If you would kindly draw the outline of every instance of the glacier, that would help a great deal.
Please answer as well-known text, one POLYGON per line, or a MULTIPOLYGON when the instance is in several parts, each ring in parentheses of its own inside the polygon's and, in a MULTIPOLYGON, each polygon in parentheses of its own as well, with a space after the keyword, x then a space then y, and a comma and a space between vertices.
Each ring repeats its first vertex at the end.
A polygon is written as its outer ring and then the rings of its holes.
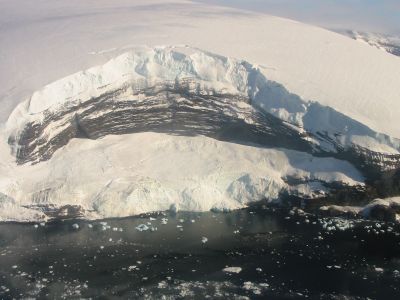
POLYGON ((26 165, 7 170, 1 170, 6 182, 2 180, 0 189, 2 193, 0 221, 40 221, 52 219, 47 210, 56 211, 59 218, 61 212, 69 206, 79 207, 79 216, 90 219, 122 217, 156 211, 168 210, 207 211, 212 209, 221 211, 242 208, 258 200, 278 201, 281 193, 286 192, 292 194, 318 198, 329 192, 330 186, 339 183, 349 186, 362 187, 364 179, 361 173, 349 163, 331 158, 316 158, 309 154, 292 150, 261 148, 220 141, 203 136, 190 137, 169 135, 161 133, 142 132, 134 134, 106 136, 100 140, 74 139, 61 151, 57 151, 50 160, 32 166, 26 165))

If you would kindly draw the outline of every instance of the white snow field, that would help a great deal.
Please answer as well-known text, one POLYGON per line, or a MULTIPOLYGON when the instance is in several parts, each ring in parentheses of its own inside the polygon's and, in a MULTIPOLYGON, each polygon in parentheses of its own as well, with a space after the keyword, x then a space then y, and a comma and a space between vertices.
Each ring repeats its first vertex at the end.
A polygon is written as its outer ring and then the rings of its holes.
MULTIPOLYGON (((332 32, 286 19, 225 8, 213 7, 188 1, 134 1, 122 0, 22 1, 0 1, 0 102, 2 106, 0 121, 4 123, 0 144, 0 221, 39 221, 49 218, 41 209, 51 207, 56 210, 70 205, 80 207, 81 216, 89 219, 126 216, 167 209, 197 211, 235 209, 262 199, 277 200, 281 192, 310 197, 317 197, 329 192, 329 185, 338 182, 350 186, 363 186, 364 177, 350 163, 331 158, 317 158, 307 153, 283 149, 269 149, 219 141, 203 136, 189 137, 146 132, 116 136, 110 135, 97 140, 73 139, 48 160, 34 165, 17 165, 7 141, 9 135, 17 135, 31 120, 40 123, 46 114, 84 103, 104 92, 128 85, 135 88, 178 79, 195 78, 204 88, 249 97, 255 107, 270 113, 298 129, 311 132, 322 130, 334 135, 339 133, 339 143, 345 146, 357 145, 377 152, 399 154, 400 129, 398 122, 400 111, 400 61, 397 57, 332 32)), ((44 133, 47 137, 62 129, 54 123, 53 130, 44 133)))

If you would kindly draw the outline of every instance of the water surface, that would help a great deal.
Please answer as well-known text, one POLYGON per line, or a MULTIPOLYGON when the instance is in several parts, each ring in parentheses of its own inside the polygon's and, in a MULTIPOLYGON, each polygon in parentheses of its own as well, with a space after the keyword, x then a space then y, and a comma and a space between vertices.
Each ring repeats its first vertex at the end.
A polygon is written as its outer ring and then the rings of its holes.
POLYGON ((219 298, 266 299, 346 299, 396 299, 400 299, 400 229, 398 225, 380 223, 319 220, 311 216, 289 215, 274 209, 251 208, 228 213, 167 213, 155 215, 101 221, 67 221, 41 225, 25 224, 0 224, 0 295, 1 299, 22 298, 86 298, 115 299, 120 298, 143 299, 192 299, 219 298), (222 270, 227 267, 241 268, 240 273, 229 273, 222 270), (141 223, 150 228, 144 232, 136 229, 141 223))

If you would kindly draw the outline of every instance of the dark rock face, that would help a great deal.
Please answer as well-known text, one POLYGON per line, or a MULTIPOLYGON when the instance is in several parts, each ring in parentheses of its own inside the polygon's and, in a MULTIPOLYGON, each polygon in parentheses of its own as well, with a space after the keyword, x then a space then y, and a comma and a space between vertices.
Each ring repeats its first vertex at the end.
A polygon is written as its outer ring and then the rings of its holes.
POLYGON ((393 222, 396 221, 396 210, 394 207, 382 205, 375 205, 370 209, 370 213, 369 217, 376 220, 383 221, 393 222))
POLYGON ((250 105, 248 98, 235 95, 224 95, 215 93, 207 94, 200 91, 193 91, 182 85, 162 85, 139 91, 128 99, 118 99, 127 89, 118 90, 87 101, 82 104, 61 110, 53 114, 45 113, 44 121, 40 123, 29 123, 18 136, 11 136, 8 143, 17 149, 16 156, 18 164, 22 164, 30 162, 35 163, 50 159, 56 150, 64 146, 73 138, 82 138, 97 139, 110 134, 123 134, 147 131, 162 132, 180 135, 203 135, 222 140, 256 144, 266 146, 283 147, 303 151, 311 151, 311 146, 301 138, 299 133, 277 118, 259 111, 250 105))
POLYGON ((55 205, 42 204, 38 204, 36 205, 24 206, 29 209, 33 209, 41 212, 45 214, 49 221, 50 220, 66 220, 71 219, 84 218, 86 211, 82 206, 78 205, 64 205, 60 207, 55 206, 55 205))

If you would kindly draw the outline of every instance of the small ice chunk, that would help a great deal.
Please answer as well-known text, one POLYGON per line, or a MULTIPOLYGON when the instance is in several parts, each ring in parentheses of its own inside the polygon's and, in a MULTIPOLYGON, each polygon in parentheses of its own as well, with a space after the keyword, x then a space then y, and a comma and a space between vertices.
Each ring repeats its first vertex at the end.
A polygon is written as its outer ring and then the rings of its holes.
POLYGON ((34 228, 38 228, 38 224, 36 224, 35 223, 34 228))
POLYGON ((239 273, 243 270, 242 269, 241 267, 227 267, 222 270, 223 272, 232 273, 239 273))
POLYGON ((89 229, 90 228, 93 228, 93 225, 92 224, 88 224, 89 229))
POLYGON ((341 269, 341 266, 339 265, 334 265, 334 268, 339 269, 341 269))
POLYGON ((262 269, 258 267, 259 268, 256 268, 257 273, 258 272, 262 272, 262 269))
POLYGON ((384 270, 384 269, 379 267, 375 267, 375 271, 378 272, 383 272, 384 270))
POLYGON ((166 218, 162 218, 161 220, 161 224, 166 225, 168 221, 168 219, 166 218))
POLYGON ((134 271, 140 269, 135 265, 131 265, 133 266, 129 266, 128 269, 129 272, 134 271))
POLYGON ((204 244, 208 242, 208 238, 206 237, 202 237, 201 242, 204 244))
POLYGON ((260 288, 259 288, 253 283, 249 281, 245 282, 244 281, 243 288, 244 289, 250 291, 252 291, 254 294, 259 295, 261 294, 261 292, 260 288))
POLYGON ((72 228, 76 230, 79 229, 79 225, 75 223, 72 225, 72 228))
POLYGON ((137 230, 141 232, 143 231, 147 231, 149 228, 148 226, 144 224, 141 224, 137 226, 136 229, 137 230))

